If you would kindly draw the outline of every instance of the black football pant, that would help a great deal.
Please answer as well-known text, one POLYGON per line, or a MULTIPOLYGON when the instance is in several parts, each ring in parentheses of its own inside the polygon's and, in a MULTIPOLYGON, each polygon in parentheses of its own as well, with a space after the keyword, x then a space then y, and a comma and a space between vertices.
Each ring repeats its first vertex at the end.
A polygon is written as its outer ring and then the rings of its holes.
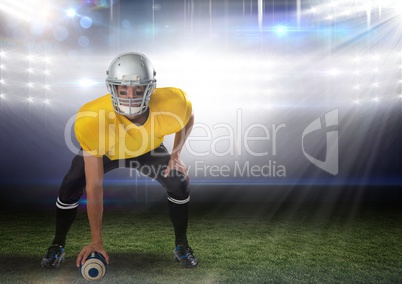
MULTIPOLYGON (((104 172, 108 172, 119 167, 125 167, 135 169, 151 178, 156 180, 166 189, 168 201, 168 212, 174 228, 176 245, 184 244, 188 244, 186 234, 187 230, 188 216, 189 186, 189 182, 182 173, 175 170, 171 171, 167 177, 163 177, 163 171, 165 170, 170 159, 170 154, 163 145, 141 156, 134 158, 122 160, 111 160, 105 156, 103 158, 104 172)), ((56 204, 56 220, 55 237, 52 243, 65 246, 66 237, 70 228, 76 217, 78 208, 78 203, 84 191, 86 183, 85 176, 83 155, 81 150, 73 159, 69 170, 64 178, 59 191, 59 195, 56 204)))

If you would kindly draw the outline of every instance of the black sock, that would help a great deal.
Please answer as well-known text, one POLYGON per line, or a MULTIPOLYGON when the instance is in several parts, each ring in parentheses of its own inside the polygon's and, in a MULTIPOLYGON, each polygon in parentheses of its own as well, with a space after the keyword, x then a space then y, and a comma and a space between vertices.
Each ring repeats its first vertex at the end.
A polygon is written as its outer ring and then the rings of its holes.
POLYGON ((175 245, 188 245, 187 234, 188 214, 188 203, 182 204, 177 204, 170 201, 168 201, 168 204, 169 216, 174 228, 175 238, 175 245))
POLYGON ((56 210, 56 217, 55 236, 53 240, 53 244, 57 244, 62 246, 65 247, 66 238, 69 230, 75 219, 77 214, 78 208, 68 209, 61 209, 57 207, 56 210))

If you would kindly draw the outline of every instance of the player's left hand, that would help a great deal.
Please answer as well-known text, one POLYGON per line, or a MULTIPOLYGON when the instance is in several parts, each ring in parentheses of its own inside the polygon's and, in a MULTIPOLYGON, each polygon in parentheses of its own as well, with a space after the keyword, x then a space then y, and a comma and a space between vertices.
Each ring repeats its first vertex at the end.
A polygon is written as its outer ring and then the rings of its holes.
POLYGON ((187 167, 185 165, 180 159, 179 157, 172 155, 168 163, 168 165, 163 174, 164 177, 167 177, 170 171, 175 170, 176 170, 184 174, 187 180, 188 179, 189 179, 187 167))

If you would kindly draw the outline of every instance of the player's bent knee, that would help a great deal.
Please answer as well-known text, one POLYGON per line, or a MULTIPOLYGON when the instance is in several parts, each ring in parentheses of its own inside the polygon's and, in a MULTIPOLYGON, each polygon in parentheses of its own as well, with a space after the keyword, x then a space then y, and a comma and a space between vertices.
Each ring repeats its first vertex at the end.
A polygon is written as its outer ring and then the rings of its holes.
POLYGON ((189 182, 185 175, 181 173, 176 171, 176 173, 168 176, 165 180, 164 184, 166 188, 169 200, 175 203, 182 204, 183 204, 189 201, 190 190, 189 189, 189 182))
POLYGON ((61 207, 58 205, 67 204, 67 207, 78 204, 78 202, 83 194, 83 190, 81 185, 74 187, 67 187, 63 184, 60 189, 56 205, 59 207, 61 207))

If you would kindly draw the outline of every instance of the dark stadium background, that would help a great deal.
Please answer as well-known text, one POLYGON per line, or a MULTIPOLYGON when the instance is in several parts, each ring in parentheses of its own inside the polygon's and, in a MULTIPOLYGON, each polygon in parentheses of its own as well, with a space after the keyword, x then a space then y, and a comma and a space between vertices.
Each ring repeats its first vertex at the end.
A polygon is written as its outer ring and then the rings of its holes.
MULTIPOLYGON (((53 7, 47 22, 39 22, 41 15, 31 15, 34 19, 29 23, 0 9, 1 60, 0 137, 0 201, 9 204, 53 207, 58 187, 74 155, 69 146, 78 147, 71 130, 73 116, 81 105, 107 92, 104 84, 105 72, 111 59, 118 53, 133 50, 147 54, 154 63, 159 86, 176 86, 186 91, 192 100, 196 118, 196 125, 188 148, 183 151, 183 159, 190 168, 193 202, 262 201, 266 202, 303 201, 398 204, 401 200, 402 168, 401 163, 402 127, 401 68, 402 61, 399 36, 401 29, 393 8, 382 7, 381 14, 373 7, 371 13, 354 13, 330 20, 326 18, 327 10, 341 14, 342 7, 329 7, 325 1, 126 1, 115 1, 58 1, 57 7, 53 7), (319 117, 323 124, 325 114, 337 109, 339 124, 331 129, 339 132, 338 173, 331 174, 312 164, 303 153, 302 136, 304 129, 319 117), (235 169, 236 164, 242 167, 247 164, 261 168, 271 163, 286 169, 286 176, 238 174, 235 169), (268 140, 262 124, 269 130, 282 124, 287 126, 278 132, 276 155, 273 154, 273 139, 268 140), (245 145, 244 138, 246 130, 254 125, 247 135, 257 138, 245 145), (212 167, 228 169, 223 176, 210 171, 212 167), (76 8, 76 15, 71 17, 66 15, 67 8, 76 8), (253 152, 269 154, 257 156, 247 151, 246 146, 253 152), (311 12, 312 7, 318 7, 316 12, 311 12)), ((158 184, 143 177, 135 176, 128 170, 121 169, 107 175, 105 181, 105 201, 111 203, 164 201, 164 195, 158 184)), ((304 150, 312 156, 325 161, 326 133, 324 129, 306 138, 304 150)), ((172 137, 166 137, 166 145, 171 145, 172 137)))

